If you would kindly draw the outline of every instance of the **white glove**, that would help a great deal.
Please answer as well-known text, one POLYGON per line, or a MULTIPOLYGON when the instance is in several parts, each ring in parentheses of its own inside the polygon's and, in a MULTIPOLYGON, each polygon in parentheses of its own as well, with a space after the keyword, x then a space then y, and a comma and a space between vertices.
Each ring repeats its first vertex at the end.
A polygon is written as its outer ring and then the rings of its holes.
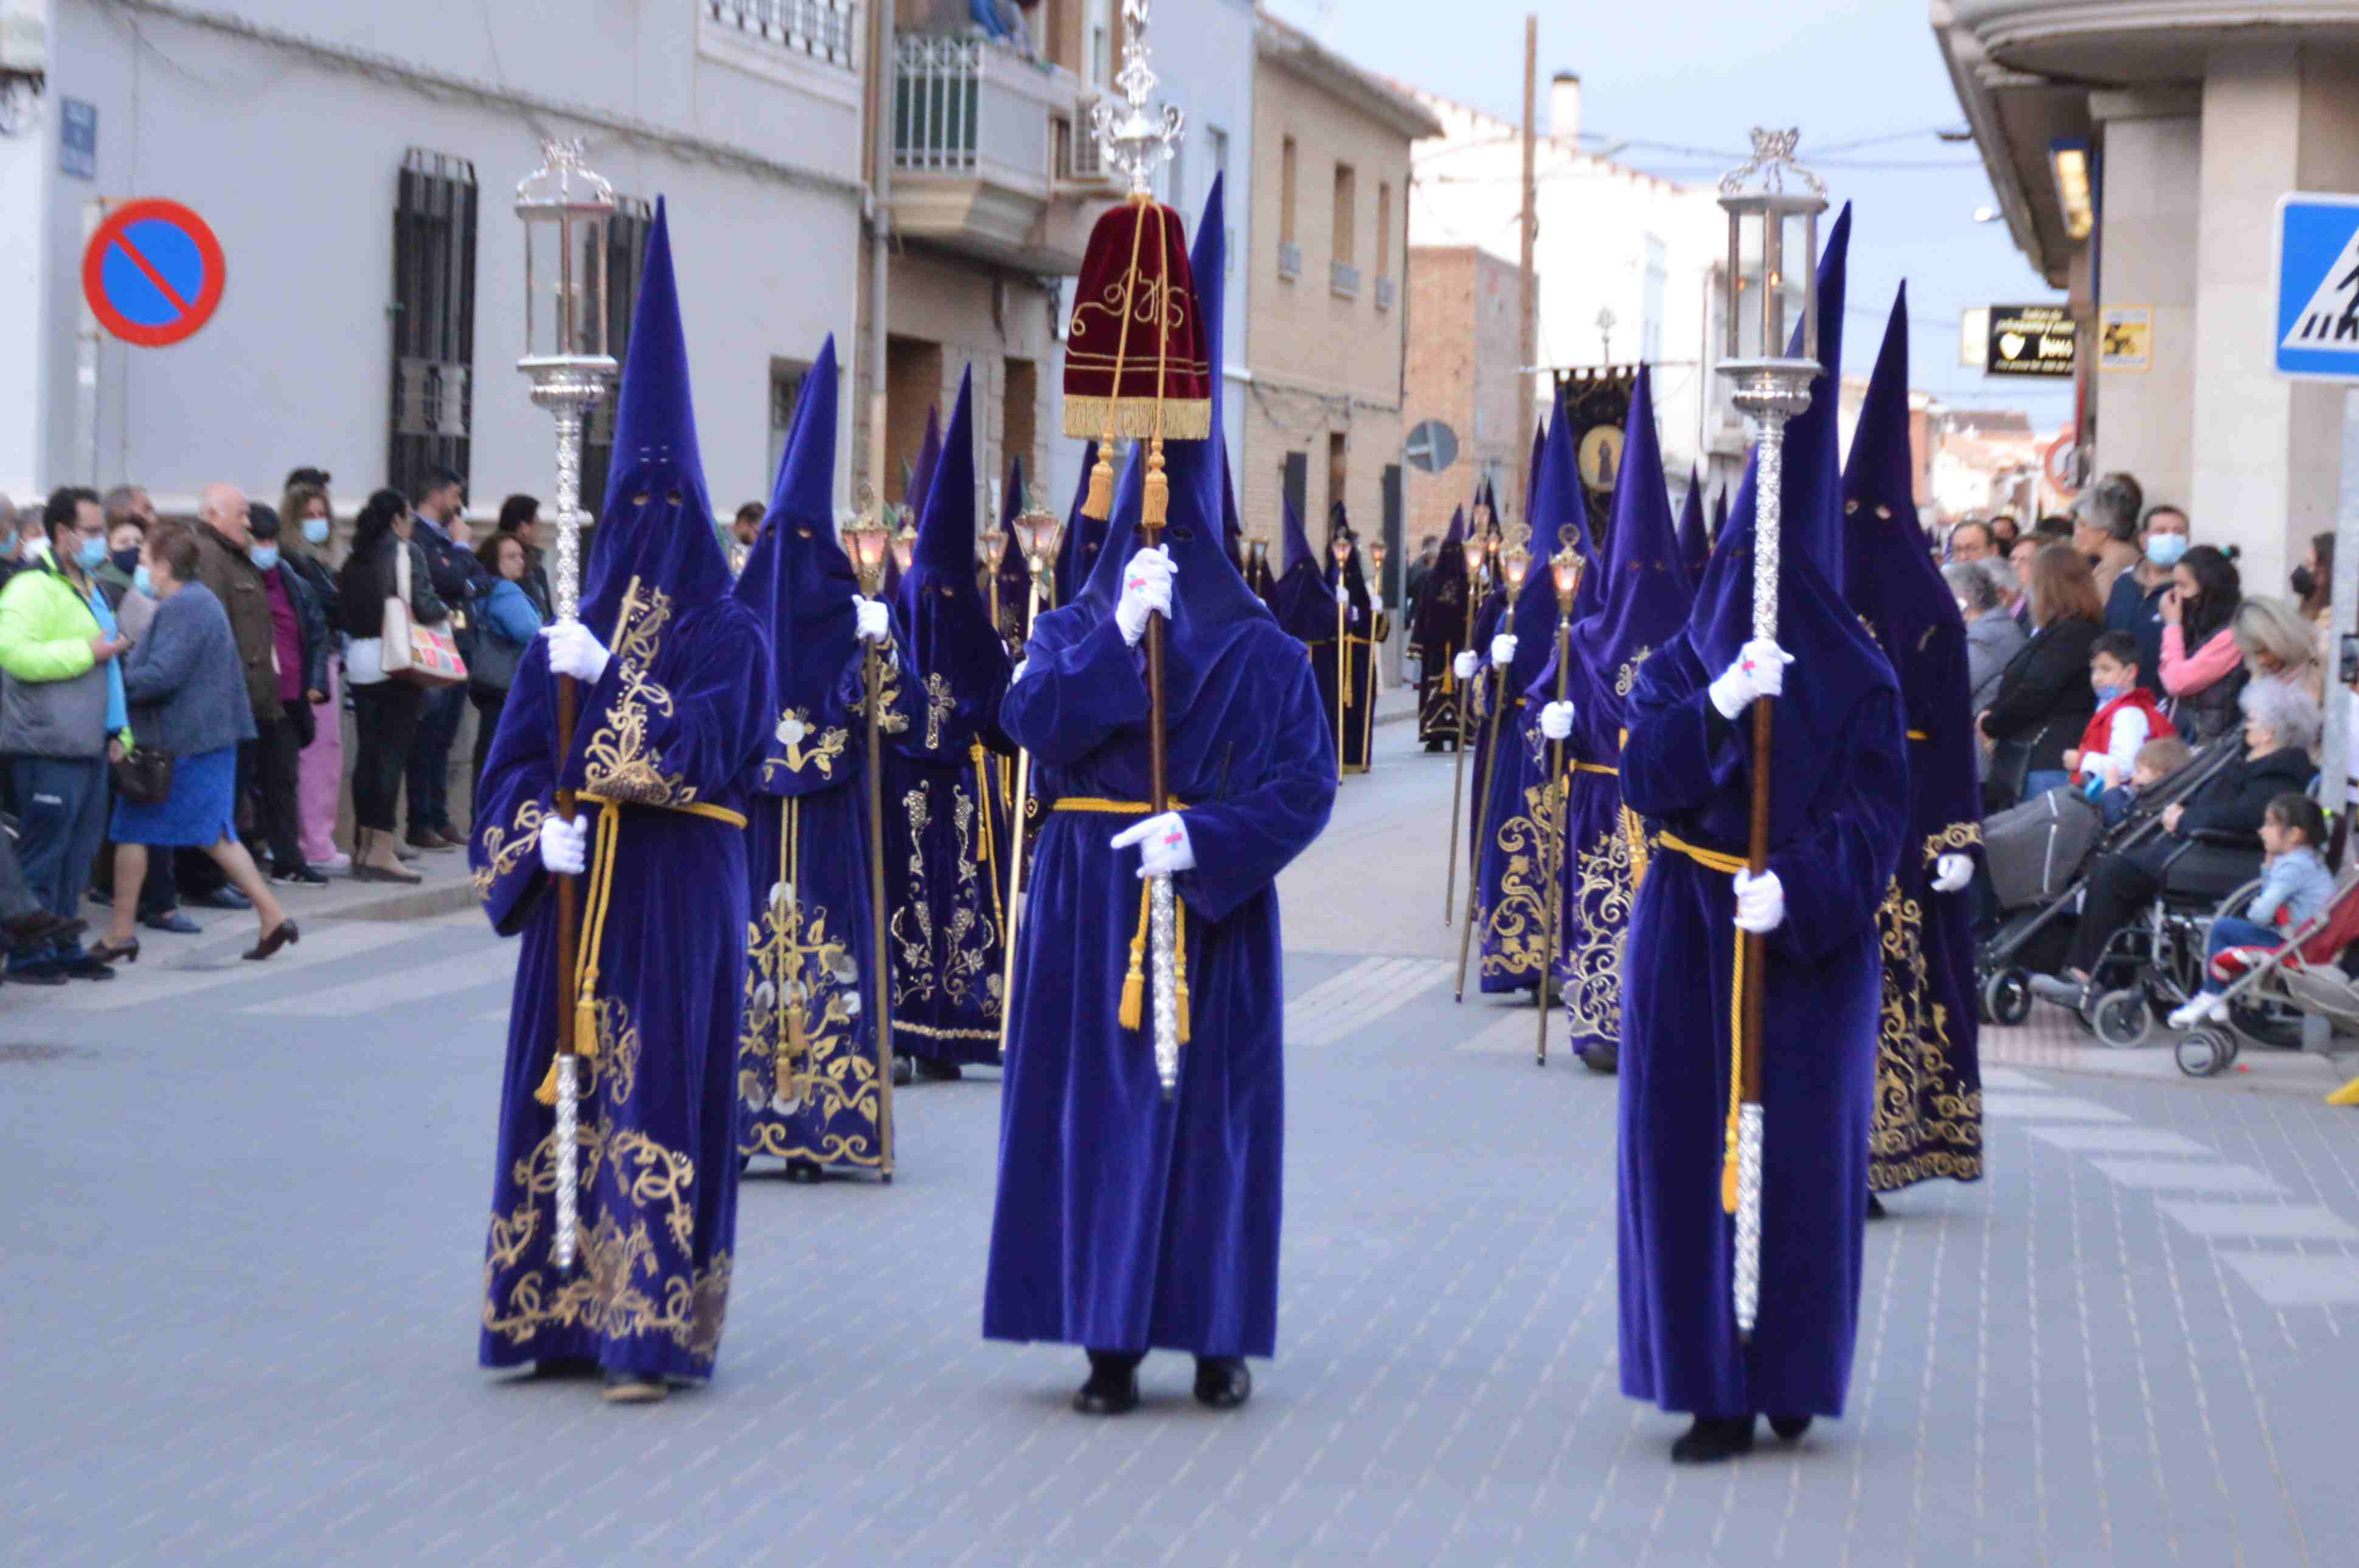
POLYGON ((1734 877, 1736 904, 1734 922, 1742 931, 1761 935, 1774 931, 1785 922, 1786 908, 1782 885, 1775 871, 1765 871, 1758 878, 1741 869, 1734 877))
POLYGON ((1491 661, 1493 665, 1503 668, 1511 665, 1515 659, 1518 641, 1514 634, 1501 634, 1494 637, 1491 647, 1491 661))
POLYGON ((578 621, 563 621, 546 628, 541 635, 549 640, 549 665, 553 672, 595 685, 601 679, 609 660, 608 649, 578 621))
POLYGON ((1961 891, 1971 883, 1973 869, 1971 858, 1962 854, 1944 854, 1938 857, 1935 877, 1930 884, 1932 891, 1947 894, 1961 891))
POLYGON ((586 871, 589 821, 586 815, 578 816, 570 823, 553 812, 543 821, 538 840, 539 852, 544 866, 550 872, 566 876, 581 876, 586 871))
POLYGON ((1142 639, 1150 614, 1169 615, 1172 603, 1171 582, 1177 571, 1165 546, 1138 550, 1125 567, 1123 593, 1115 612, 1116 622, 1127 644, 1135 647, 1142 639))
POLYGON ((1793 662, 1793 658, 1771 641, 1756 640, 1745 644, 1735 662, 1708 688, 1711 702, 1724 718, 1734 721, 1758 698, 1781 695, 1784 665, 1793 662))
POLYGON ((1470 648, 1456 655, 1453 663, 1453 669, 1456 679, 1462 682, 1473 680, 1478 672, 1480 664, 1479 656, 1470 648))
POLYGON ((1028 670, 1028 659, 1020 659, 1011 673, 1010 681, 1011 685, 1021 681, 1028 670))
POLYGON ((1187 827, 1180 813, 1169 811, 1144 819, 1113 838, 1110 845, 1117 850, 1136 844, 1141 845, 1142 866, 1138 874, 1141 877, 1191 870, 1197 865, 1187 827))
POLYGON ((1539 718, 1539 727, 1544 737, 1550 742, 1560 742, 1569 739, 1572 729, 1574 707, 1571 702, 1551 702, 1543 706, 1539 718))
POLYGON ((1349 607, 1352 603, 1350 592, 1347 585, 1339 583, 1336 589, 1335 595, 1337 604, 1341 606, 1349 607))
POLYGON ((880 601, 855 594, 852 598, 855 605, 856 624, 856 636, 861 639, 882 646, 891 641, 891 626, 888 608, 880 601))

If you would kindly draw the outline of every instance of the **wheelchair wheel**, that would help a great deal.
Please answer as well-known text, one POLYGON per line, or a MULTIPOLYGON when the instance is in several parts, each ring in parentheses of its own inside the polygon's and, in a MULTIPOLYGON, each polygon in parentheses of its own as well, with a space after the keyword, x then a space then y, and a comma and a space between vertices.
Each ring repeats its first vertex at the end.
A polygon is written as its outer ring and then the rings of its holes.
POLYGON ((2091 1020, 2096 1037, 2108 1047, 2122 1050, 2135 1049, 2145 1044, 2154 1024, 2154 1009, 2144 989, 2135 986, 2104 994, 2095 1003, 2091 1020))
POLYGON ((2235 1058, 2235 1045, 2233 1036, 2223 1029, 2206 1027, 2188 1034, 2178 1042, 2175 1051, 2177 1065, 2184 1075, 2200 1078, 2209 1078, 2222 1073, 2235 1058))
POLYGON ((2028 1017, 2032 999, 2027 975, 2020 969, 2008 969, 1995 974, 1986 980, 1982 989, 1982 1005, 1988 1018, 1998 1025, 2011 1027, 2022 1024, 2028 1017))

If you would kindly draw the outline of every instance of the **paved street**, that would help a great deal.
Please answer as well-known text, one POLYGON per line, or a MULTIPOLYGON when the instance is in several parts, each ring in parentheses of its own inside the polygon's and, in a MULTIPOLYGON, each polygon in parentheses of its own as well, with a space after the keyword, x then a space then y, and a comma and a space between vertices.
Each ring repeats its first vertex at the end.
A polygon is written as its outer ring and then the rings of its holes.
POLYGON ((1183 1358, 1149 1360, 1147 1410, 1112 1424, 1069 1414, 1079 1354, 984 1344, 976 1332, 997 1132, 995 1082, 905 1090, 897 1181, 803 1188, 759 1176, 745 1190, 730 1323, 715 1384, 653 1409, 606 1409, 589 1387, 492 1380, 473 1357, 510 950, 467 913, 409 921, 313 921, 299 950, 262 969, 151 940, 147 963, 109 986, 0 991, 0 1257, 9 1306, 0 1462, 0 1562, 16 1566, 261 1564, 2334 1564, 2353 1560, 2351 1412, 2359 1367, 2359 1120, 2319 1103, 2335 1074, 2307 1060, 2204 1084, 2179 1079, 2160 1047, 2095 1062, 2053 1028, 1990 1040, 1989 1181, 1903 1193, 1868 1239, 1868 1284, 1850 1418, 1722 1470, 1673 1471, 1665 1451, 1683 1423, 1619 1396, 1614 1358, 1614 1085, 1565 1059, 1534 1069, 1528 1012, 1449 999, 1457 937, 1439 919, 1451 764, 1384 727, 1378 772, 1347 785, 1334 828, 1288 879, 1290 1124, 1280 1351, 1245 1412, 1214 1417, 1191 1403, 1183 1358))

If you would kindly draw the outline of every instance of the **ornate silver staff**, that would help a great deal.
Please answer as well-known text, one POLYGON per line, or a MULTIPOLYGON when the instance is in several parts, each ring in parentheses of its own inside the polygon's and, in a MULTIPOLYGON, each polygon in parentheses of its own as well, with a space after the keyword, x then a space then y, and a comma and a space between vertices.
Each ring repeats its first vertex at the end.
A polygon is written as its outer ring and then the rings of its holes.
MULTIPOLYGON (((1799 294, 1798 341, 1806 351, 1815 346, 1817 221, 1828 205, 1823 183, 1793 158, 1799 131, 1754 129, 1752 158, 1722 180, 1720 202, 1729 215, 1728 276, 1733 290, 1722 375, 1731 377, 1734 402, 1754 422, 1758 450, 1752 639, 1775 642, 1777 631, 1784 434, 1788 422, 1808 410, 1821 366, 1809 355, 1777 357, 1787 339, 1788 293, 1799 294), (1748 249, 1759 255, 1759 283, 1748 286, 1743 266, 1748 249), (1747 287, 1756 299, 1750 321, 1743 306, 1747 287), (1787 272, 1799 265, 1799 285, 1787 272), (1800 190, 1786 190, 1789 177, 1800 190)), ((1758 1317, 1764 1130, 1762 1036, 1767 977, 1765 937, 1746 932, 1742 938, 1736 976, 1742 1005, 1734 1041, 1722 1189, 1723 1209, 1734 1217, 1734 1308, 1740 1334, 1749 1339, 1758 1317)), ((1754 703, 1749 870, 1756 877, 1767 869, 1773 702, 1764 697, 1754 703)))
MULTIPOLYGON (((543 165, 517 185, 514 209, 526 226, 526 353, 517 366, 530 380, 530 399, 555 415, 556 466, 552 606, 560 626, 577 618, 580 593, 580 478, 584 419, 617 373, 607 349, 606 230, 616 205, 611 184, 583 165, 581 140, 543 139, 543 165)), ((559 1269, 571 1268, 578 1249, 579 1115, 583 1094, 576 972, 579 941, 579 888, 574 877, 556 879, 559 993, 555 1033, 555 1219, 550 1258, 559 1269)), ((557 682, 558 767, 560 772, 571 752, 579 698, 577 681, 563 676, 557 682)), ((570 825, 576 816, 574 793, 560 788, 554 800, 559 817, 570 825)))
MULTIPOLYGON (((1101 399, 1105 426, 1084 512, 1093 517, 1108 516, 1101 491, 1111 491, 1112 449, 1125 415, 1147 419, 1148 459, 1140 528, 1143 549, 1158 545, 1167 516, 1168 494, 1162 450, 1165 438, 1192 436, 1209 418, 1209 402, 1173 395, 1159 366, 1159 351, 1174 330, 1194 330, 1194 322, 1176 319, 1170 287, 1174 264, 1184 278, 1185 252, 1177 217, 1153 203, 1153 178, 1182 131, 1183 116, 1175 105, 1148 112, 1158 79, 1148 64, 1149 0, 1124 0, 1124 65, 1115 77, 1123 105, 1101 99, 1093 108, 1093 131, 1106 162, 1128 177, 1125 204, 1099 222, 1082 268, 1083 281, 1108 275, 1109 253, 1119 244, 1131 256, 1127 269, 1115 271, 1125 321, 1101 399), (1140 243, 1150 231, 1162 239, 1168 227, 1172 244, 1143 254, 1140 243), (1136 391, 1125 375, 1152 376, 1146 392, 1136 391), (1149 319, 1135 343, 1128 335, 1141 311, 1149 319), (1151 309, 1132 297, 1145 286, 1151 309)), ((1169 875, 1148 878, 1148 953, 1152 988, 1152 1040, 1158 1078, 1167 1102, 1176 1094, 1180 1048, 1176 899, 1169 875)), ((1167 769, 1163 616, 1152 615, 1144 637, 1150 701, 1150 811, 1158 815, 1170 810, 1167 769)), ((1091 410, 1086 397, 1076 397, 1077 370, 1069 331, 1067 433, 1086 435, 1091 410)))

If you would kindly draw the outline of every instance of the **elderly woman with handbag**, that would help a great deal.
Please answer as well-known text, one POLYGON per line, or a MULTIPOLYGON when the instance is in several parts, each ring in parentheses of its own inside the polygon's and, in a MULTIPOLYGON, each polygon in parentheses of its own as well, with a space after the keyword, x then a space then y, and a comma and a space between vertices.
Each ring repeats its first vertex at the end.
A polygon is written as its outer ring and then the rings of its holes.
POLYGON ((183 528, 158 528, 147 539, 136 582, 158 604, 147 631, 125 660, 124 678, 133 746, 127 749, 119 736, 109 745, 119 789, 109 833, 115 845, 114 915, 107 939, 92 951, 101 962, 137 961, 141 947, 131 928, 150 847, 201 848, 252 903, 259 922, 259 941, 244 957, 258 962, 299 941, 299 931, 277 903, 234 830, 237 746, 256 735, 243 663, 225 612, 215 595, 195 580, 200 558, 198 541, 183 528))
POLYGON ((357 517, 353 549, 340 578, 345 625, 350 638, 345 672, 355 710, 356 752, 353 772, 354 833, 352 874, 355 880, 418 884, 423 877, 400 864, 395 816, 405 771, 426 703, 427 689, 392 668, 408 663, 408 648, 387 659, 388 631, 407 641, 411 628, 448 624, 449 612, 434 591, 423 551, 410 540, 415 523, 408 503, 398 492, 386 488, 372 495, 357 517))

